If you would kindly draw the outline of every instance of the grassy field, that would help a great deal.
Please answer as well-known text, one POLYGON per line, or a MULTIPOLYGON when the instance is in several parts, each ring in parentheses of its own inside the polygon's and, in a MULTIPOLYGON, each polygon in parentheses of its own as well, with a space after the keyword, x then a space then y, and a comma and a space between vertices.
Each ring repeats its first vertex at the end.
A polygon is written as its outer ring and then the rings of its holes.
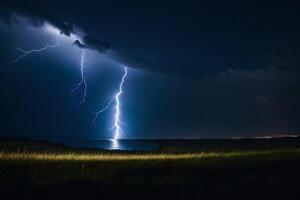
POLYGON ((91 150, 76 150, 54 145, 42 144, 43 148, 15 148, 23 145, 17 144, 12 149, 6 143, 2 143, 2 150, 0 154, 0 172, 1 196, 8 198, 15 197, 31 199, 35 197, 45 199, 71 198, 76 199, 89 198, 128 199, 299 199, 300 179, 300 147, 286 148, 272 148, 260 150, 249 150, 219 151, 213 150, 186 152, 166 152, 162 151, 149 153, 133 152, 115 152, 91 150))

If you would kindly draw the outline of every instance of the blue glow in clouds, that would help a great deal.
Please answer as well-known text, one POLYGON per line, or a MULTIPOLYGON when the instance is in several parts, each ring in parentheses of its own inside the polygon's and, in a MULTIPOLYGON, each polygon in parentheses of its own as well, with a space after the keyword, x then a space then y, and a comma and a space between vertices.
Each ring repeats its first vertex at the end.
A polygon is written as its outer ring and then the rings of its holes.
POLYGON ((119 89, 117 93, 115 94, 114 99, 113 99, 110 101, 108 103, 105 107, 95 113, 95 117, 93 120, 94 124, 95 123, 99 114, 109 109, 113 102, 115 103, 114 112, 114 124, 112 128, 114 130, 114 134, 113 139, 116 140, 120 138, 120 135, 122 131, 120 124, 121 124, 121 119, 120 121, 121 115, 121 107, 120 98, 123 92, 123 85, 125 81, 125 79, 127 75, 127 67, 124 67, 124 73, 122 77, 121 81, 119 85, 119 89))

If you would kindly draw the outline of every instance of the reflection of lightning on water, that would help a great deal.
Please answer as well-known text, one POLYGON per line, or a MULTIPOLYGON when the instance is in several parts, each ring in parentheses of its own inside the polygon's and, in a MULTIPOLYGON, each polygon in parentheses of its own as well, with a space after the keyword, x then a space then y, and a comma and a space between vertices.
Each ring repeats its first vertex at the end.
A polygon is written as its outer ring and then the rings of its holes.
POLYGON ((83 86, 83 93, 81 97, 81 101, 80 104, 84 103, 86 100, 87 89, 87 85, 84 71, 84 63, 85 51, 82 51, 81 60, 81 65, 80 63, 81 67, 80 69, 81 71, 81 78, 80 83, 79 81, 71 91, 72 94, 75 90, 77 90, 83 86))
POLYGON ((20 60, 28 55, 30 55, 30 54, 39 52, 47 50, 49 48, 54 48, 59 46, 60 44, 57 40, 57 43, 53 45, 47 44, 42 48, 40 49, 34 49, 27 51, 23 49, 19 48, 16 49, 22 53, 21 55, 20 55, 15 59, 7 63, 10 64, 16 63, 20 60))
POLYGON ((119 85, 119 89, 114 98, 110 101, 108 103, 105 107, 95 113, 95 117, 93 120, 94 124, 95 123, 99 114, 107 110, 113 104, 111 103, 115 103, 115 108, 114 106, 115 111, 114 116, 114 124, 112 128, 112 129, 116 130, 114 132, 114 138, 115 140, 119 139, 121 130, 120 122, 121 123, 120 117, 121 113, 120 108, 121 104, 120 103, 120 96, 122 95, 123 89, 123 85, 125 81, 125 79, 127 75, 127 67, 124 67, 124 73, 122 77, 121 81, 119 85))

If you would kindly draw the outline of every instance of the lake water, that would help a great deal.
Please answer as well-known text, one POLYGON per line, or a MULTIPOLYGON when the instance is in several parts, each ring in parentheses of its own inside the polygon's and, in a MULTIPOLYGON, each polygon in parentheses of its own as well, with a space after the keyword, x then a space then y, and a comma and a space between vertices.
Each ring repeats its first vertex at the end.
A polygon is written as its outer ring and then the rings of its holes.
POLYGON ((152 151, 157 150, 159 149, 159 145, 154 143, 145 142, 136 140, 116 140, 113 139, 109 140, 81 140, 63 141, 64 144, 70 147, 81 148, 92 148, 110 150, 117 150, 136 151, 152 151))

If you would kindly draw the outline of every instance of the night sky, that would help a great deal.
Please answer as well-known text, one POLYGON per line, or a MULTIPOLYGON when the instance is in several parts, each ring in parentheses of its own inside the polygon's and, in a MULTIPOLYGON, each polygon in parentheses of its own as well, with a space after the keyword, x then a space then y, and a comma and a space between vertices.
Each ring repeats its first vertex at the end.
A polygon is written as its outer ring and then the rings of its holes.
POLYGON ((200 1, 165 1, 143 0, 127 1, 105 0, 86 0, 82 1, 66 0, 32 0, 0 2, 0 131, 0 135, 38 137, 46 139, 51 138, 73 138, 88 139, 111 138, 114 112, 113 107, 100 115, 94 126, 92 122, 94 112, 104 107, 117 92, 125 64, 129 68, 121 98, 122 138, 212 138, 268 136, 298 134, 300 130, 300 4, 296 1, 200 1), (82 91, 69 92, 80 79, 81 45, 85 46, 85 58, 84 62, 87 87, 86 103, 80 104, 82 91), (41 48, 47 44, 55 44, 58 39, 60 46, 26 56, 17 63, 6 64, 20 55, 16 48, 20 48, 28 50, 41 48), (72 35, 88 36, 78 45, 74 45, 75 40, 72 35))

